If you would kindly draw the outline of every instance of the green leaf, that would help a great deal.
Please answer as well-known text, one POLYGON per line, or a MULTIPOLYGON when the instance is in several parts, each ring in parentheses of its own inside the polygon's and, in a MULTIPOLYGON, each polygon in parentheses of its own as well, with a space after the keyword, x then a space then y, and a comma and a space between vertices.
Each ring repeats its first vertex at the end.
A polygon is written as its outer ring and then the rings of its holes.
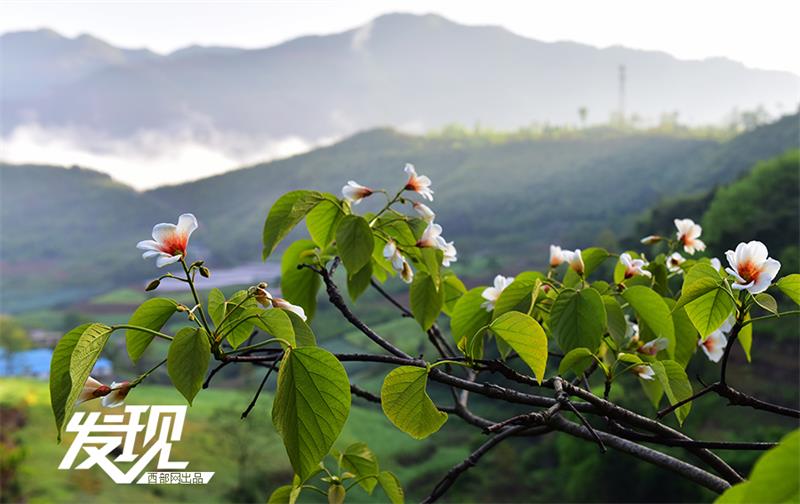
POLYGON ((378 482, 391 503, 392 504, 404 504, 404 492, 398 478, 392 473, 388 471, 382 471, 378 477, 378 482))
POLYGON ((419 237, 412 228, 409 222, 404 218, 392 215, 385 215, 378 218, 373 228, 385 233, 399 245, 405 247, 415 247, 419 237))
POLYGON ((531 369, 539 383, 543 382, 548 354, 548 343, 546 334, 538 322, 526 314, 511 311, 496 319, 491 323, 490 328, 494 333, 511 347, 531 369))
POLYGON ((524 313, 528 313, 533 300, 532 295, 538 281, 545 277, 537 272, 523 272, 515 277, 514 281, 504 289, 495 303, 493 314, 494 319, 510 311, 515 310, 524 313))
POLYGON ((337 246, 340 258, 350 274, 356 273, 370 261, 374 246, 374 240, 371 228, 364 218, 356 215, 348 215, 341 220, 335 234, 337 246))
POLYGON ((373 267, 372 266, 372 261, 369 261, 357 272, 351 275, 348 274, 347 283, 349 295, 353 301, 356 301, 359 296, 369 287, 372 276, 373 267))
POLYGON ((280 284, 283 297, 292 303, 301 306, 309 320, 313 319, 316 310, 317 294, 321 284, 321 280, 318 274, 307 268, 298 269, 298 265, 308 263, 309 260, 306 253, 315 249, 316 245, 311 240, 298 240, 288 247, 282 256, 281 265, 281 280, 280 284))
POLYGON ((611 256, 606 249, 595 247, 591 247, 586 249, 582 250, 581 254, 584 264, 584 275, 587 277, 593 272, 607 259, 611 256))
POLYGON ((662 337, 668 340, 667 352, 670 358, 674 358, 676 346, 676 341, 673 322, 669 307, 661 296, 653 290, 644 286, 634 286, 626 288, 622 293, 622 296, 630 305, 636 313, 639 320, 644 322, 650 330, 654 333, 656 338, 662 337))
POLYGON ((313 241, 322 249, 326 248, 334 239, 337 228, 341 220, 345 215, 337 202, 329 200, 323 200, 312 209, 306 216, 306 226, 313 241))
POLYGON ((211 352, 208 336, 204 329, 187 327, 178 331, 170 345, 167 356, 167 367, 168 375, 178 391, 184 396, 191 405, 194 398, 202 386, 209 363, 211 352))
MULTIPOLYGON (((672 318, 675 331, 675 335, 676 343, 674 360, 685 368, 696 351, 698 346, 699 335, 697 331, 686 313, 684 308, 678 308, 672 310, 672 318)), ((669 299, 665 299, 669 307, 674 307, 675 301, 669 299)))
MULTIPOLYGON (((488 325, 492 315, 481 306, 486 300, 481 296, 486 287, 477 287, 470 290, 459 299, 454 307, 450 322, 452 334, 456 344, 463 349, 468 342, 467 339, 473 338, 480 329, 488 325)), ((483 330, 478 337, 482 338, 483 330)))
POLYGON ((443 290, 437 289, 433 279, 429 274, 420 271, 414 278, 410 288, 410 300, 411 310, 415 319, 419 323, 423 330, 429 329, 436 320, 441 310, 443 303, 443 290))
POLYGON ((290 311, 287 310, 283 312, 289 317, 292 324, 295 336, 295 344, 300 347, 307 346, 315 346, 317 345, 315 336, 309 325, 298 315, 290 311))
POLYGON ((627 332, 628 326, 624 313, 618 301, 613 296, 604 295, 602 298, 607 316, 607 324, 608 330, 614 341, 619 345, 623 344, 627 332))
POLYGON ((765 293, 759 293, 754 296, 754 300, 761 308, 774 314, 778 314, 778 307, 777 302, 774 297, 769 294, 765 293))
POLYGON ((261 312, 255 300, 251 298, 247 299, 247 292, 242 290, 235 293, 226 303, 225 308, 227 318, 220 334, 226 334, 226 338, 229 344, 235 349, 249 338, 252 332, 255 322, 255 318, 249 318, 261 312))
MULTIPOLYGON (((747 361, 751 363, 751 351, 753 335, 753 323, 743 326, 740 330, 737 339, 739 343, 742 347, 745 353, 747 361)), ((750 319, 750 315, 748 313, 744 320, 745 322, 750 319)))
POLYGON ((226 300, 224 295, 220 289, 214 288, 208 293, 207 311, 217 329, 222 322, 226 311, 226 305, 225 307, 226 300))
POLYGON ((689 269, 683 283, 681 295, 675 308, 679 308, 719 288, 722 283, 722 278, 717 270, 713 268, 710 264, 702 263, 698 263, 689 269))
POLYGON ((800 305, 800 274, 791 274, 781 278, 776 284, 780 290, 797 304, 800 305))
MULTIPOLYGON (((50 386, 51 406, 53 411, 60 443, 62 426, 66 418, 68 401, 72 388, 72 384, 70 376, 70 363, 73 351, 80 337, 92 324, 87 323, 79 326, 66 333, 58 342, 53 352, 50 367, 50 386)), ((73 406, 70 410, 70 417, 74 407, 74 400, 73 406)))
POLYGON ((467 290, 464 284, 456 275, 451 272, 449 272, 444 275, 442 280, 443 284, 443 311, 446 315, 451 316, 457 302, 467 290))
POLYGON ((567 371, 571 371, 579 376, 588 368, 595 359, 594 355, 589 349, 581 347, 582 348, 576 348, 568 352, 562 359, 559 365, 558 372, 562 376, 566 374, 567 371))
MULTIPOLYGON (((146 301, 139 306, 135 311, 128 322, 128 325, 133 325, 159 331, 176 311, 178 305, 174 300, 165 298, 154 298, 146 301)), ((147 332, 131 329, 126 330, 126 345, 128 354, 131 360, 136 363, 154 338, 154 335, 147 332)))
POLYGON ((441 284, 440 270, 443 257, 443 251, 432 247, 419 248, 420 253, 421 263, 424 268, 434 281, 437 289, 439 289, 441 284))
POLYGON ((351 397, 348 377, 343 366, 330 352, 318 347, 299 347, 286 352, 281 362, 272 412, 273 425, 281 436, 294 471, 303 482, 318 469, 318 464, 328 452, 342 430, 350 411, 351 397))
MULTIPOLYGON (((687 375, 682 366, 675 361, 667 360, 653 362, 650 364, 670 403, 675 404, 690 397, 693 393, 693 391, 687 375)), ((691 410, 691 401, 680 407, 675 410, 675 415, 681 425, 691 410)))
POLYGON ((277 488, 270 496, 267 504, 294 504, 297 500, 302 490, 302 486, 288 485, 284 485, 277 488))
POLYGON ((264 261, 272 253, 277 245, 316 205, 326 198, 323 194, 315 191, 297 190, 286 193, 275 202, 269 212, 263 228, 263 257, 264 261))
POLYGON ((289 317, 290 311, 281 309, 270 309, 266 310, 259 308, 253 308, 247 311, 246 317, 253 316, 253 324, 264 331, 272 337, 280 338, 287 341, 293 346, 297 346, 293 323, 289 317))
POLYGON ((734 309, 734 303, 727 291, 722 288, 718 288, 701 296, 686 304, 684 308, 688 316, 700 334, 701 338, 706 338, 710 334, 721 326, 724 321, 730 316, 734 309))
POLYGON ((69 393, 63 405, 63 412, 62 422, 59 426, 59 442, 63 423, 68 422, 76 407, 76 401, 84 385, 110 336, 112 330, 109 326, 97 323, 86 326, 80 326, 85 328, 75 340, 75 333, 79 327, 67 334, 69 338, 63 349, 63 353, 59 356, 60 366, 64 364, 64 356, 73 339, 75 342, 69 361, 69 393))
MULTIPOLYGON (((376 456, 365 443, 360 442, 349 445, 341 454, 341 463, 344 468, 354 474, 356 478, 362 478, 369 475, 379 475, 379 467, 376 456)), ((375 478, 360 479, 359 484, 367 493, 371 494, 378 482, 375 478)))
POLYGON ((448 418, 447 414, 438 410, 426 392, 427 376, 428 372, 426 368, 410 366, 402 366, 393 370, 386 376, 381 389, 381 402, 382 408, 387 417, 395 426, 415 439, 423 439, 438 431, 448 418))
POLYGON ((796 429, 784 437, 777 446, 764 453, 756 462, 748 480, 733 486, 720 496, 715 502, 720 503, 795 503, 800 502, 800 453, 800 430, 796 429))
POLYGON ((570 289, 564 289, 558 296, 551 307, 550 320, 550 327, 562 350, 566 352, 584 346, 594 352, 599 346, 607 325, 605 308, 601 297, 598 292, 592 289, 585 289, 578 291, 570 289))

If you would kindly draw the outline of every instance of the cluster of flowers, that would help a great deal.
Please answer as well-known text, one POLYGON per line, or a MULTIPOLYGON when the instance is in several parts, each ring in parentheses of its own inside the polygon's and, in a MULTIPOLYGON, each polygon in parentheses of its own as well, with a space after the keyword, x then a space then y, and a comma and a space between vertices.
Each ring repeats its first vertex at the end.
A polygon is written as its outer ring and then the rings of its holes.
MULTIPOLYGON (((767 248, 761 241, 740 242, 734 250, 728 250, 725 255, 729 265, 724 271, 733 277, 732 289, 746 290, 752 294, 757 294, 766 290, 771 284, 781 266, 778 260, 770 258, 767 248)), ((696 252, 705 250, 707 245, 699 238, 702 233, 702 227, 689 219, 675 219, 677 245, 683 247, 685 253, 692 255, 696 252)), ((728 334, 734 325, 735 318, 732 314, 720 327, 705 338, 698 341, 698 345, 711 362, 719 362, 723 356, 728 334)), ((549 263, 551 268, 555 268, 565 263, 578 274, 583 275, 585 267, 580 249, 563 251, 559 246, 551 245, 549 263)), ((663 337, 644 343, 639 342, 639 324, 628 322, 627 342, 641 354, 653 356, 667 347, 668 341, 663 337)), ((513 282, 515 278, 496 275, 492 286, 485 289, 481 295, 486 301, 481 305, 488 311, 492 311, 503 290, 513 282)), ((645 259, 635 259, 628 253, 624 253, 619 256, 619 261, 624 268, 624 277, 628 279, 638 275, 652 278, 652 273, 645 269, 649 264, 645 259)), ((682 265, 686 260, 679 252, 674 252, 666 260, 669 271, 675 274, 683 274, 682 265)), ((641 379, 652 380, 655 376, 651 367, 646 364, 632 368, 641 379)), ((649 245, 663 241, 663 236, 651 235, 640 240, 644 244, 649 245)), ((711 265, 718 271, 722 271, 722 265, 718 258, 710 258, 711 265)))
MULTIPOLYGON (((452 241, 449 242, 442 237, 442 227, 434 222, 435 214, 431 208, 421 202, 412 202, 412 206, 422 219, 428 224, 416 246, 421 248, 432 247, 442 250, 443 254, 442 266, 448 267, 457 260, 457 251, 452 241)), ((414 272, 394 241, 390 240, 386 244, 383 251, 383 255, 392 265, 393 269, 399 273, 404 282, 409 283, 413 280, 414 272)), ((433 201, 434 192, 431 188, 431 181, 429 177, 418 175, 413 165, 406 163, 404 170, 409 177, 403 190, 415 192, 428 201, 433 201)), ((345 199, 353 204, 357 204, 377 191, 351 180, 342 189, 342 194, 345 199)))

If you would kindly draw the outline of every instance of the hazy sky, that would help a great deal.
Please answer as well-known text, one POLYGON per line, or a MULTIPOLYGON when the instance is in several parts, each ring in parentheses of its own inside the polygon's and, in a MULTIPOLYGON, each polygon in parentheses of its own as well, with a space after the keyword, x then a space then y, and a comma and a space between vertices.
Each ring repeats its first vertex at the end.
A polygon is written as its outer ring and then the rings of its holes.
POLYGON ((635 48, 662 50, 684 59, 699 59, 715 56, 724 56, 757 68, 787 70, 800 74, 800 59, 797 55, 800 0, 725 1, 717 0, 548 0, 484 1, 462 0, 331 0, 226 2, 102 1, 20 1, 0 0, 0 32, 47 27, 71 36, 87 32, 123 47, 147 47, 159 52, 166 52, 191 44, 264 47, 301 35, 338 32, 361 24, 383 13, 400 11, 418 13, 436 12, 460 23, 501 25, 521 35, 546 41, 571 40, 602 47, 619 44, 635 48))

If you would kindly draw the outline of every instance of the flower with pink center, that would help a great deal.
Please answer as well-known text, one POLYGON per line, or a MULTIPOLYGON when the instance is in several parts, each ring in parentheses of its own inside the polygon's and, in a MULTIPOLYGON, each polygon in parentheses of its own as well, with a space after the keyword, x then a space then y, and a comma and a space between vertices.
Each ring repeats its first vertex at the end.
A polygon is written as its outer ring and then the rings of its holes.
POLYGON ((650 365, 637 365, 632 368, 632 372, 634 372, 640 379, 647 380, 654 380, 655 376, 655 373, 650 365))
POLYGON ((666 260, 666 264, 669 271, 675 273, 682 273, 683 271, 681 264, 685 262, 686 260, 680 253, 676 252, 669 256, 666 260))
POLYGON ((76 405, 93 399, 106 396, 112 391, 111 387, 104 384, 91 377, 88 377, 75 403, 76 405))
POLYGON ((493 287, 488 287, 482 292, 482 296, 486 301, 481 306, 489 312, 493 310, 496 302, 499 298, 502 292, 514 281, 514 277, 506 277, 502 275, 497 275, 494 280, 493 287))
POLYGON ((657 338, 650 341, 639 347, 637 351, 645 355, 655 356, 659 351, 665 350, 668 346, 668 340, 665 338, 657 338))
POLYGON ((352 180, 350 180, 342 189, 343 197, 348 201, 354 204, 358 204, 363 199, 373 194, 375 190, 359 184, 352 180))
POLYGON ((563 255, 564 261, 568 263, 570 268, 580 275, 583 275, 585 270, 585 266, 580 249, 576 249, 575 251, 563 251, 563 255))
POLYGON ((674 223, 677 229, 677 239, 683 246, 685 252, 692 255, 697 251, 701 251, 705 250, 706 246, 703 241, 698 239, 702 232, 702 227, 690 219, 675 219, 674 223))
POLYGON ((416 246, 421 248, 432 247, 438 248, 444 251, 447 247, 447 243, 441 235, 442 231, 442 227, 438 224, 431 222, 426 228, 416 246))
POLYGON ((626 253, 620 254, 620 262, 625 268, 625 279, 631 278, 636 275, 651 277, 652 273, 649 271, 643 269, 648 263, 641 259, 633 259, 630 254, 626 253))
POLYGON ((189 238, 193 231, 198 228, 198 222, 194 215, 190 213, 180 215, 177 225, 169 223, 161 223, 154 226, 152 233, 153 240, 145 240, 138 243, 137 248, 144 251, 143 258, 157 257, 156 262, 157 267, 162 267, 176 262, 185 257, 189 238))
POLYGON ((101 401, 102 406, 110 408, 121 406, 124 402, 128 394, 132 388, 131 383, 127 381, 125 381, 118 383, 113 381, 110 388, 111 392, 103 397, 101 401))
POLYGON ((719 362, 724 354, 724 350, 727 344, 727 339, 722 328, 720 328, 708 335, 705 340, 699 340, 698 344, 711 362, 719 362))
POLYGON ((416 172, 415 168, 412 164, 407 163, 404 169, 405 173, 410 176, 404 189, 416 192, 430 201, 433 201, 433 196, 434 192, 430 189, 431 183, 430 177, 424 176, 419 176, 416 172))
POLYGON ((550 251, 549 264, 551 268, 555 268, 561 264, 565 261, 564 254, 560 246, 552 245, 551 243, 550 247, 550 251))
POLYGON ((435 215, 431 208, 424 204, 419 202, 414 202, 413 205, 414 210, 419 214, 421 218, 427 222, 433 222, 435 215))
POLYGON ((781 266, 780 262, 768 257, 768 249, 761 241, 751 241, 747 243, 739 243, 735 251, 727 250, 726 257, 730 267, 726 268, 727 272, 734 276, 735 280, 732 287, 738 290, 747 290, 752 294, 761 293, 769 287, 777 274, 781 266))

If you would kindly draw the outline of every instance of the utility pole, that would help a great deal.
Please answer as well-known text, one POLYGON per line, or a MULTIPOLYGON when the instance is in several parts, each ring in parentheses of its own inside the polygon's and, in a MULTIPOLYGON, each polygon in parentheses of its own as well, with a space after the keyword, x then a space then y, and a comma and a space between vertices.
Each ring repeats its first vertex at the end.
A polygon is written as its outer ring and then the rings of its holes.
POLYGON ((618 70, 619 71, 618 78, 618 90, 619 94, 618 99, 619 99, 618 108, 618 118, 620 126, 625 125, 625 97, 626 75, 626 68, 624 64, 620 64, 618 70))

